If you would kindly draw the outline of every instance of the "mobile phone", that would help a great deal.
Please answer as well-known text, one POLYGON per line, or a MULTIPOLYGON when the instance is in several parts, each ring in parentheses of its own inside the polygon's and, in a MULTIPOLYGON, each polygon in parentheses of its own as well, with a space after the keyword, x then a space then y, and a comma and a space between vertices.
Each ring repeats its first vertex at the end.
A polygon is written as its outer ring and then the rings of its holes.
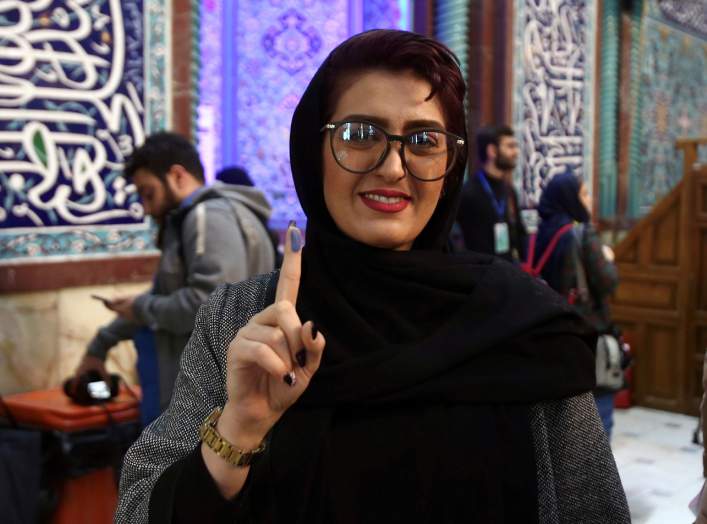
POLYGON ((110 300, 104 297, 97 295, 93 294, 92 293, 91 298, 101 301, 107 308, 112 302, 112 300, 110 300))

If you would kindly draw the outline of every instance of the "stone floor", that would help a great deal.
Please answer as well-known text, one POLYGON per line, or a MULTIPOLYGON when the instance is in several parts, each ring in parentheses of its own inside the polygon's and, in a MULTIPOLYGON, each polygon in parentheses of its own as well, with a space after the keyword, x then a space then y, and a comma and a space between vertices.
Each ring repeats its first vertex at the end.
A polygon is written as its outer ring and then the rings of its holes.
POLYGON ((702 486, 702 447, 692 443, 693 432, 697 424, 697 418, 645 408, 635 407, 627 410, 616 410, 612 447, 626 493, 634 524, 692 524, 695 518, 687 507, 702 486))

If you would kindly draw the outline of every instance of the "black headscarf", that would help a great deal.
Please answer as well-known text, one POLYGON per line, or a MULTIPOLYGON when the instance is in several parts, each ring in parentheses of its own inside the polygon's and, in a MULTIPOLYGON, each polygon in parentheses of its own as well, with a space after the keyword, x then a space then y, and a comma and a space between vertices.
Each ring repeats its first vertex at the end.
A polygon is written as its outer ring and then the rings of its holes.
MULTIPOLYGON (((563 226, 576 222, 585 223, 590 221, 590 214, 582 203, 579 196, 582 181, 569 170, 564 173, 553 177, 548 183, 543 192, 538 206, 538 210, 541 220, 538 230, 535 254, 535 261, 539 260, 555 235, 563 226)), ((562 274, 563 266, 569 251, 574 248, 574 239, 572 234, 568 233, 560 237, 550 257, 542 270, 542 277, 554 290, 561 291, 562 274)))
POLYGON ((443 251, 456 212, 461 186, 461 176, 452 176, 432 218, 409 251, 399 252, 365 246, 340 232, 326 209, 322 187, 322 127, 325 123, 323 86, 330 56, 311 81, 293 116, 290 153, 295 187, 308 220, 297 311, 303 321, 314 320, 328 340, 322 364, 303 396, 274 427, 267 463, 255 467, 256 485, 268 484, 249 500, 257 522, 534 522, 537 518, 536 473, 528 407, 538 401, 562 398, 591 390, 594 379, 593 360, 582 334, 583 325, 557 296, 507 263, 482 255, 451 256, 443 251))

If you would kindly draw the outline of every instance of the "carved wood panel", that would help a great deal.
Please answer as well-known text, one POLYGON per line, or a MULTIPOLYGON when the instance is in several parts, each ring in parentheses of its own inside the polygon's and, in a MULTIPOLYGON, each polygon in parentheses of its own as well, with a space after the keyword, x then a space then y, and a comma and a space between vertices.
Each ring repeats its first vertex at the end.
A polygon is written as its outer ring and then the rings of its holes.
POLYGON ((697 309, 707 312, 707 228, 700 228, 698 235, 698 259, 698 278, 697 282, 698 288, 698 292, 697 309))
POLYGON ((648 279, 642 279, 624 278, 621 283, 614 296, 614 304, 619 305, 635 306, 652 308, 673 310, 676 306, 677 285, 676 283, 652 281, 648 279))
POLYGON ((697 218, 702 221, 707 221, 707 180, 698 180, 696 195, 697 199, 697 218))
POLYGON ((613 318, 626 332, 634 350, 634 398, 638 404, 656 408, 696 414, 702 392, 702 365, 707 343, 707 166, 695 165, 698 145, 707 143, 707 138, 677 141, 676 147, 684 150, 685 167, 682 180, 648 215, 638 222, 624 240, 616 246, 616 258, 621 281, 613 299, 613 318))
POLYGON ((677 338, 677 326, 666 326, 646 325, 644 343, 639 354, 638 359, 643 365, 639 367, 641 374, 639 383, 646 398, 652 399, 654 403, 661 404, 668 409, 677 407, 674 393, 679 388, 680 378, 678 372, 676 349, 674 342, 677 338))
POLYGON ((676 266, 679 252, 679 243, 680 239, 678 225, 679 227, 679 208, 676 207, 670 210, 653 228, 653 243, 654 249, 652 262, 658 265, 669 265, 676 266))

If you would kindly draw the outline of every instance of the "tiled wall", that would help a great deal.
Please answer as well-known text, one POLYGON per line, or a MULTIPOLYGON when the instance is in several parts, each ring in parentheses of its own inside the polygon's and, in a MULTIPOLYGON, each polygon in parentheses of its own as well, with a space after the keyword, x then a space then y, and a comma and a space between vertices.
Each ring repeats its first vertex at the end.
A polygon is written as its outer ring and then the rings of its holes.
POLYGON ((515 0, 514 56, 514 126, 522 148, 518 172, 522 203, 527 206, 536 205, 546 181, 568 169, 583 175, 588 187, 592 188, 593 151, 594 75, 597 2, 584 0, 559 0, 552 2, 538 2, 531 0, 515 0))
MULTIPOLYGON (((632 217, 639 217, 651 210, 654 205, 678 183, 683 173, 682 156, 675 148, 676 138, 694 138, 707 136, 707 26, 704 2, 689 0, 682 2, 670 2, 658 0, 644 0, 644 14, 641 24, 641 38, 636 75, 638 102, 634 118, 631 141, 629 211, 632 217), (702 16, 692 16, 701 10, 702 16)), ((707 147, 701 149, 701 161, 707 160, 707 147)))
MULTIPOLYGON (((110 0, 90 3, 53 0, 46 2, 6 2, 0 9, 4 29, 15 25, 14 43, 26 46, 20 68, 6 38, 0 50, 0 63, 6 73, 0 81, 3 93, 0 114, 0 290, 0 394, 58 386, 72 372, 97 328, 113 316, 89 296, 93 293, 112 295, 133 293, 146 288, 147 284, 66 288, 66 282, 95 282, 95 274, 134 281, 132 261, 109 276, 98 265, 117 267, 122 255, 154 254, 153 235, 134 190, 119 176, 123 161, 149 132, 170 127, 172 106, 169 86, 172 0, 110 0), (53 290, 15 293, 8 290, 39 289, 53 290), (64 53, 61 61, 55 53, 64 53)), ((134 382, 134 349, 127 342, 111 354, 108 367, 134 382)))
POLYGON ((302 221, 303 217, 293 186, 289 163, 289 129, 294 108, 312 76, 331 49, 349 36, 364 30, 379 28, 409 29, 412 25, 412 1, 408 0, 270 0, 255 2, 218 2, 207 0, 201 4, 201 68, 199 118, 200 151, 209 173, 217 172, 220 168, 235 165, 245 167, 257 186, 264 190, 273 206, 272 226, 283 229, 291 218, 302 221))
POLYGON ((123 162, 151 131, 169 126, 168 55, 169 2, 165 0, 110 0, 89 4, 54 0, 46 2, 6 2, 0 8, 5 33, 12 35, 11 43, 6 38, 0 51, 2 98, 0 112, 0 264, 101 255, 113 256, 116 252, 141 254, 152 249, 152 235, 133 187, 120 176, 123 162), (23 48, 23 57, 13 56, 23 48))

